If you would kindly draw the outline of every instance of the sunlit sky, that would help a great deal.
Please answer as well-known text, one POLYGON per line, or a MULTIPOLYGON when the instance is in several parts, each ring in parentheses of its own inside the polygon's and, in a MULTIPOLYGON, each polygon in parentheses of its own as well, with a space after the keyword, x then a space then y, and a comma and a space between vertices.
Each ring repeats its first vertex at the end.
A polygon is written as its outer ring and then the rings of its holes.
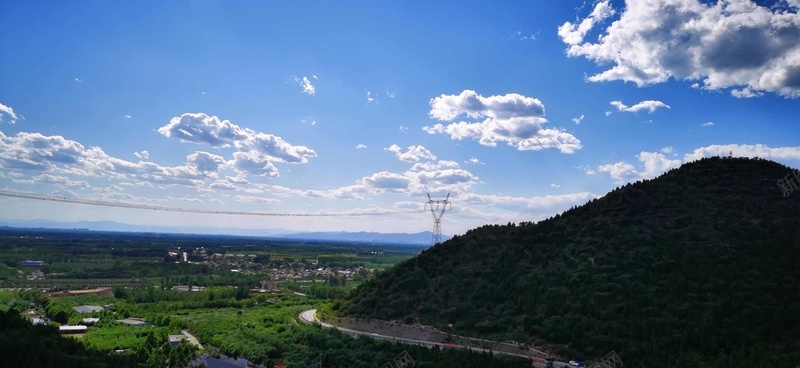
POLYGON ((716 155, 768 158, 795 167, 800 166, 800 0, 752 2, 748 0, 546 1, 116 1, 0 1, 0 189, 44 196, 194 209, 295 214, 396 213, 391 215, 352 217, 267 217, 158 212, 0 197, 0 220, 115 221, 128 224, 331 231, 414 232, 432 230, 432 214, 423 212, 428 193, 437 200, 450 193, 450 204, 441 223, 444 234, 459 234, 482 224, 540 220, 602 195, 621 184, 654 177, 685 162, 716 155))

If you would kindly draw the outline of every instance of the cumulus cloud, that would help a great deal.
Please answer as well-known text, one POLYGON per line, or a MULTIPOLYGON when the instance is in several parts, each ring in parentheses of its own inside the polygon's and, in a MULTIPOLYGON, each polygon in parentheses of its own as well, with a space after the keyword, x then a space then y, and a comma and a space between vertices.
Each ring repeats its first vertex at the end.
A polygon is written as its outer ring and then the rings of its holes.
POLYGON ((172 118, 168 124, 158 129, 158 132, 167 137, 171 137, 194 143, 207 144, 214 147, 234 147, 239 151, 234 153, 234 167, 241 171, 252 170, 255 175, 277 177, 277 171, 272 162, 296 164, 308 163, 308 158, 317 156, 315 151, 305 146, 293 145, 278 136, 243 128, 227 120, 222 120, 215 116, 209 116, 203 113, 186 113, 178 117, 172 118))
POLYGON ((590 15, 576 23, 566 22, 559 29, 558 34, 568 46, 567 55, 571 57, 586 57, 601 66, 612 65, 607 69, 587 79, 595 82, 621 80, 633 82, 639 86, 665 82, 670 79, 700 81, 705 89, 740 88, 733 96, 750 96, 762 91, 773 92, 786 97, 800 97, 800 18, 797 7, 784 8, 763 6, 751 0, 721 0, 712 2, 699 0, 658 0, 640 1, 626 0, 624 10, 610 25, 599 27, 597 42, 585 41, 590 32, 615 14, 609 0, 597 2, 590 15))
POLYGON ((731 155, 735 157, 744 157, 753 158, 757 157, 765 159, 776 160, 800 160, 800 146, 792 147, 778 147, 772 148, 762 144, 749 145, 743 144, 730 144, 726 145, 712 145, 699 148, 684 157, 685 162, 695 161, 705 157, 722 156, 727 156, 731 155))
POLYGON ((643 110, 647 110, 649 113, 653 113, 659 108, 665 108, 669 109, 671 107, 660 101, 654 100, 646 100, 638 103, 632 106, 628 106, 620 101, 613 101, 609 103, 616 107, 619 111, 636 113, 643 110))
POLYGON ((363 144, 359 144, 354 148, 359 149, 366 149, 367 147, 367 146, 363 144))
POLYGON ((50 184, 69 187, 85 188, 89 188, 90 186, 88 182, 82 180, 76 181, 64 176, 46 174, 42 174, 29 179, 13 179, 13 181, 17 183, 32 184, 50 184))
POLYGON ((671 147, 665 147, 659 152, 650 152, 642 151, 637 157, 642 168, 638 169, 633 164, 623 161, 614 162, 598 166, 597 171, 607 173, 618 184, 644 179, 651 179, 671 169, 679 167, 683 163, 691 162, 704 158, 718 156, 731 156, 735 157, 760 158, 778 161, 785 160, 800 160, 800 146, 794 147, 777 147, 773 148, 762 144, 751 145, 739 144, 729 144, 727 145, 713 145, 697 148, 691 153, 685 154, 683 160, 677 159, 670 159, 665 155, 677 156, 677 152, 671 147))
POLYGON ((299 83, 303 90, 302 93, 304 93, 313 96, 315 95, 315 87, 306 76, 305 78, 305 76, 301 79, 297 77, 294 77, 295 82, 299 83))
POLYGON ((11 124, 14 124, 18 118, 16 114, 12 108, 1 103, 0 104, 0 123, 5 122, 7 122, 11 124))
POLYGON ((754 98, 763 96, 763 92, 753 90, 753 89, 749 87, 744 87, 746 88, 736 89, 732 89, 731 92, 732 96, 736 97, 737 98, 754 98))
POLYGON ((699 126, 704 127, 710 127, 714 125, 714 123, 710 121, 703 123, 699 126))
POLYGON ((141 160, 147 160, 149 157, 149 152, 146 150, 145 150, 138 152, 134 152, 134 156, 135 156, 141 160))
POLYGON ((128 114, 122 116, 125 117, 126 119, 130 119, 133 117, 130 115, 126 115, 128 114))
POLYGON ((279 173, 276 167, 268 160, 254 152, 236 152, 233 154, 234 158, 232 161, 233 167, 241 173, 247 173, 259 176, 278 177, 279 173))
POLYGON ((415 145, 409 146, 405 152, 403 152, 402 148, 393 143, 390 147, 383 149, 394 153, 399 160, 406 162, 416 162, 422 160, 422 159, 435 160, 436 156, 423 146, 419 145, 420 146, 415 145))
POLYGON ((545 129, 541 126, 546 123, 544 105, 537 99, 513 93, 500 96, 484 97, 471 90, 464 90, 460 95, 442 95, 431 100, 429 117, 442 121, 453 121, 460 116, 472 119, 485 119, 479 122, 454 122, 447 125, 439 124, 423 127, 424 131, 430 134, 448 134, 453 140, 473 139, 486 146, 495 146, 499 140, 520 150, 538 150, 546 148, 557 148, 564 153, 572 153, 583 147, 580 141, 572 135, 557 129, 545 129))
POLYGON ((168 124, 158 129, 158 132, 166 137, 171 137, 194 143, 204 143, 216 147, 228 147, 245 140, 255 133, 251 130, 244 128, 232 123, 228 120, 221 120, 215 116, 209 116, 203 113, 186 113, 178 117, 173 117, 168 124))
POLYGON ((98 147, 86 147, 78 142, 59 136, 46 136, 39 133, 20 132, 15 136, 7 136, 0 131, 0 168, 34 170, 89 177, 100 177, 123 180, 136 183, 143 182, 162 185, 177 185, 196 186, 203 180, 216 177, 217 171, 201 158, 207 158, 204 152, 188 155, 186 165, 176 166, 163 166, 147 161, 132 162, 111 156, 98 147))
POLYGON ((638 170, 632 164, 625 162, 618 162, 602 165, 597 168, 599 172, 608 173, 617 184, 622 184, 629 181, 645 179, 651 179, 671 169, 679 167, 682 161, 669 159, 664 153, 643 151, 637 156, 644 169, 638 170))

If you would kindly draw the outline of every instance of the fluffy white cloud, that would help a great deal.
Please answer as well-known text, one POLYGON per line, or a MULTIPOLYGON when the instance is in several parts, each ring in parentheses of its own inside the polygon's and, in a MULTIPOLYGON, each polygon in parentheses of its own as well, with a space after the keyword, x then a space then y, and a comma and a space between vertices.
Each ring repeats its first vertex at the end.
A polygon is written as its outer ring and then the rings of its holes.
POLYGON ((756 157, 773 160, 800 160, 800 146, 792 147, 778 147, 772 148, 762 144, 751 145, 741 144, 730 144, 726 145, 712 145, 699 148, 684 157, 685 162, 695 161, 705 157, 724 156, 745 157, 754 158, 756 157))
MULTIPOLYGON (((303 90, 302 93, 304 93, 313 96, 315 95, 315 87, 306 76, 305 78, 305 76, 301 79, 297 77, 294 77, 295 82, 299 83, 303 90)), ((315 75, 313 79, 317 79, 315 75)))
POLYGON ((18 118, 16 114, 12 108, 1 103, 0 104, 0 123, 4 122, 5 121, 11 124, 14 124, 18 118), (4 117, 5 114, 5 119, 4 117))
POLYGON ((628 106, 620 101, 613 101, 609 103, 616 107, 620 111, 627 112, 631 112, 635 113, 646 109, 649 113, 653 113, 659 108, 665 108, 669 109, 671 107, 660 101, 654 100, 646 100, 638 103, 632 106, 628 106))
POLYGON ((643 151, 637 156, 643 167, 642 171, 637 170, 632 164, 625 162, 618 162, 602 165, 597 168, 599 172, 608 173, 617 184, 621 184, 631 181, 645 179, 651 179, 671 169, 681 166, 681 160, 670 160, 664 153, 671 153, 670 147, 661 150, 663 153, 657 152, 649 152, 643 151))
POLYGON ((736 97, 737 98, 752 98, 759 97, 763 96, 763 92, 757 91, 755 91, 749 87, 744 87, 746 88, 736 89, 732 89, 731 92, 732 96, 736 97))
POLYGON ((234 158, 232 164, 235 169, 242 173, 247 173, 259 176, 278 177, 279 175, 277 168, 270 162, 263 157, 253 152, 236 152, 233 154, 234 158))
POLYGON ((714 126, 714 123, 710 121, 703 123, 699 126, 704 127, 709 127, 714 126))
POLYGON ((367 146, 363 144, 359 144, 354 148, 359 149, 366 149, 367 147, 367 146))
POLYGON ((277 177, 277 169, 271 164, 275 162, 297 164, 308 162, 308 158, 317 156, 315 151, 305 146, 293 145, 275 135, 255 131, 248 128, 243 128, 226 120, 222 120, 215 116, 209 116, 203 113, 186 113, 178 117, 172 118, 168 124, 158 129, 158 132, 167 137, 172 137, 191 142, 208 144, 214 147, 234 147, 239 151, 234 153, 234 167, 243 172, 253 170, 254 175, 277 177))
POLYGON ((189 165, 204 173, 212 173, 216 174, 225 163, 224 157, 206 152, 198 151, 187 156, 187 161, 189 165))
POLYGON ((141 160, 147 160, 149 157, 149 152, 146 150, 145 150, 138 152, 134 152, 134 156, 135 156, 141 160))
POLYGON ((407 148, 406 152, 402 152, 402 148, 394 144, 389 147, 384 149, 385 150, 395 153, 398 159, 405 162, 416 162, 422 160, 422 159, 435 160, 436 156, 429 151, 429 150, 422 146, 413 145, 408 147, 407 148))
POLYGON ((800 97, 800 16, 797 8, 765 7, 751 0, 721 0, 713 2, 698 0, 626 0, 624 10, 616 20, 600 31, 596 43, 585 40, 592 29, 615 14, 608 0, 598 2, 590 15, 576 24, 567 21, 559 29, 560 38, 568 45, 567 54, 572 57, 584 56, 600 65, 612 64, 610 68, 588 78, 590 82, 619 80, 633 82, 640 86, 664 82, 670 79, 701 81, 704 89, 718 89, 732 87, 745 87, 733 95, 748 96, 761 91, 774 92, 787 97, 800 97))
POLYGON ((64 176, 46 174, 42 174, 37 176, 30 179, 13 179, 13 181, 17 183, 32 184, 50 184, 63 186, 70 187, 89 188, 90 186, 88 182, 80 180, 81 181, 76 181, 64 176))
POLYGON ((409 178, 403 175, 385 171, 382 171, 374 174, 368 177, 363 178, 363 183, 369 187, 377 189, 396 190, 404 190, 408 188, 411 182, 409 178))
POLYGON ((168 124, 158 129, 159 133, 167 137, 173 137, 186 141, 196 143, 204 143, 216 147, 228 147, 245 140, 256 132, 239 126, 227 120, 221 120, 215 116, 209 116, 203 113, 186 113, 178 117, 173 117, 168 124))
POLYGON ((423 127, 424 131, 430 134, 448 134, 453 140, 473 139, 486 146, 495 146, 499 140, 520 150, 538 150, 548 148, 557 148, 564 153, 572 153, 582 147, 579 140, 572 135, 561 130, 553 129, 543 129, 542 125, 546 123, 544 105, 537 99, 513 93, 500 96, 484 97, 471 90, 464 90, 460 95, 442 95, 431 100, 430 117, 442 121, 452 121, 462 115, 472 119, 485 119, 480 122, 455 122, 447 125, 439 124, 423 127))
POLYGON ((73 175, 89 177, 99 177, 164 185, 179 185, 196 186, 203 180, 216 177, 219 167, 209 166, 208 158, 214 160, 205 153, 197 153, 187 156, 187 165, 177 166, 162 166, 152 162, 141 161, 137 162, 126 161, 109 155, 98 147, 87 148, 79 143, 60 136, 46 136, 39 133, 21 132, 11 138, 0 131, 0 167, 10 169, 36 170, 57 173, 64 175, 73 175))

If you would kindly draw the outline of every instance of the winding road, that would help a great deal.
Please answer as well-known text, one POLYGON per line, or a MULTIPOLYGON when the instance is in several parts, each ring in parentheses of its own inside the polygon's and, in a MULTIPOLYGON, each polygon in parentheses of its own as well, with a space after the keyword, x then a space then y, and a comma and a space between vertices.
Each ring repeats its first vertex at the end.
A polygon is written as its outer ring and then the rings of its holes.
MULTIPOLYGON (((327 328, 335 328, 344 333, 353 336, 367 336, 375 339, 399 342, 406 344, 422 346, 430 348, 434 346, 438 346, 442 348, 463 348, 478 352, 488 352, 494 354, 503 354, 527 358, 531 360, 530 356, 499 351, 493 351, 475 347, 420 340, 410 339, 391 336, 343 328, 320 321, 316 316, 317 309, 312 309, 301 312, 299 316, 302 322, 312 324, 318 324, 322 327, 327 328)), ((553 367, 571 367, 565 362, 553 361, 553 367)), ((533 367, 546 368, 546 363, 543 362, 533 361, 533 367)))

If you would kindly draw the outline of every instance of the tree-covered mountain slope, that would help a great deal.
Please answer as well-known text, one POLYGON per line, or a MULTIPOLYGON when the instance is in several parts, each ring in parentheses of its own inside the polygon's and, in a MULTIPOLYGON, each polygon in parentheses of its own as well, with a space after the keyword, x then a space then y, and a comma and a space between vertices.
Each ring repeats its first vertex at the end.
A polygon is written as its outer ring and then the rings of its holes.
POLYGON ((794 367, 800 364, 800 189, 786 197, 776 182, 793 172, 791 168, 767 160, 715 157, 689 163, 651 180, 626 185, 590 202, 542 222, 484 226, 435 246, 364 283, 332 309, 338 315, 425 323, 460 334, 552 344, 571 356, 593 359, 615 349, 628 367, 767 367, 794 367))

